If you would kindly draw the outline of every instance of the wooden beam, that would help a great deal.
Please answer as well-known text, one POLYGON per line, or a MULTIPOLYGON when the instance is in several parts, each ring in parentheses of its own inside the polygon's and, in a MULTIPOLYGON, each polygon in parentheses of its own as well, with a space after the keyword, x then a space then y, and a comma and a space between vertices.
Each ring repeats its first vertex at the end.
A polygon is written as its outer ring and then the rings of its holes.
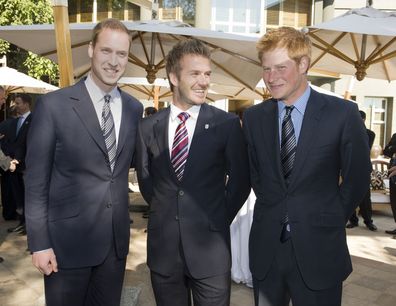
POLYGON ((68 9, 68 5, 67 0, 51 0, 51 4, 53 9, 55 30, 56 38, 57 54, 60 73, 60 81, 59 83, 60 87, 65 87, 74 84, 73 71, 72 57, 71 50, 71 43, 69 26, 68 9))

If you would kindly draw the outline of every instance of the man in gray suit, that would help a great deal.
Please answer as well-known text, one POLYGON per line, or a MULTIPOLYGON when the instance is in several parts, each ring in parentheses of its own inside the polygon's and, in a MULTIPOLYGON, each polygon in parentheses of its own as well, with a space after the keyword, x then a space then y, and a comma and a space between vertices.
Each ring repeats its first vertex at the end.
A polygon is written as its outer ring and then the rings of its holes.
POLYGON ((258 42, 259 57, 263 70, 263 79, 273 98, 248 109, 244 115, 243 126, 248 144, 252 185, 257 197, 249 241, 250 269, 252 273, 256 306, 288 306, 291 299, 294 306, 306 306, 341 305, 342 283, 353 270, 346 242, 345 224, 368 189, 371 168, 367 135, 356 104, 335 97, 322 94, 311 89, 307 80, 307 72, 310 66, 311 46, 309 39, 305 34, 293 28, 283 27, 268 32, 258 42))
POLYGON ((139 127, 139 133, 137 147, 137 171, 140 189, 144 198, 150 205, 149 219, 148 223, 147 262, 151 272, 151 280, 156 300, 157 306, 189 306, 190 289, 196 306, 228 306, 230 298, 230 271, 231 263, 229 226, 250 192, 247 154, 239 119, 236 115, 225 112, 205 103, 206 96, 209 87, 211 70, 209 50, 198 40, 187 40, 179 43, 168 53, 166 68, 173 94, 173 100, 170 107, 144 119, 139 127))
POLYGON ((137 125, 142 116, 143 107, 137 100, 118 89, 116 85, 126 68, 131 41, 127 28, 118 20, 108 19, 96 24, 88 51, 91 61, 91 70, 87 77, 74 85, 43 96, 37 102, 29 133, 26 161, 26 219, 29 248, 32 252, 33 263, 44 276, 46 305, 101 305, 106 306, 119 305, 130 235, 128 204, 128 174, 135 148, 137 125))

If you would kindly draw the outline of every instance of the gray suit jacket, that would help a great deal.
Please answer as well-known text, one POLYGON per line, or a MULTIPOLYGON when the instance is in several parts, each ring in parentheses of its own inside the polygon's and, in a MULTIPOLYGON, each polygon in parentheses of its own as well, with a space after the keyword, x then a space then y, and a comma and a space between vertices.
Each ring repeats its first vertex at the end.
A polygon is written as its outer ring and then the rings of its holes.
POLYGON ((200 110, 190 148, 182 182, 178 181, 170 160, 168 137, 169 108, 159 112, 143 120, 140 125, 137 148, 137 171, 140 189, 145 200, 152 205, 148 223, 147 261, 151 270, 163 275, 169 275, 173 272, 182 245, 185 260, 192 277, 201 278, 228 273, 231 267, 229 225, 249 194, 250 188, 246 146, 238 117, 203 103, 200 110))
POLYGON ((121 91, 122 105, 122 116, 117 149, 116 162, 113 174, 110 168, 105 143, 97 116, 83 80, 75 85, 41 96, 37 103, 28 136, 25 183, 26 191, 26 219, 29 249, 33 251, 54 248, 60 268, 71 268, 97 265, 103 261, 114 239, 117 254, 121 259, 128 254, 130 231, 128 205, 128 173, 135 149, 137 126, 142 114, 143 108, 140 102, 121 91))
POLYGON ((254 277, 264 280, 279 246, 283 220, 287 210, 290 221, 292 240, 297 262, 304 280, 309 288, 319 290, 333 286, 346 278, 352 270, 350 258, 346 242, 345 226, 346 222, 368 189, 371 170, 367 134, 357 108, 356 104, 334 97, 322 94, 312 90, 308 101, 298 142, 293 171, 290 178, 290 184, 286 186, 281 166, 278 121, 278 108, 276 100, 269 100, 248 109, 244 115, 243 126, 248 144, 252 185, 257 197, 250 236, 250 268, 254 277), (342 183, 338 184, 341 176, 342 183))

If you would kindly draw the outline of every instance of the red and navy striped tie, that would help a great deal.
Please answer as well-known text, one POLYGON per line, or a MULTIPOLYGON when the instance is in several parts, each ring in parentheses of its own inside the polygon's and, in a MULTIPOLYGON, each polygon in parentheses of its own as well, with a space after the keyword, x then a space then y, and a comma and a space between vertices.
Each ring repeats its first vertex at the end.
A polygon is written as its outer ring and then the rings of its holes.
POLYGON ((178 180, 181 181, 183 177, 184 169, 188 154, 188 144, 189 142, 187 129, 185 123, 190 116, 187 112, 182 112, 177 116, 180 121, 179 125, 178 125, 176 130, 172 147, 171 162, 178 180))

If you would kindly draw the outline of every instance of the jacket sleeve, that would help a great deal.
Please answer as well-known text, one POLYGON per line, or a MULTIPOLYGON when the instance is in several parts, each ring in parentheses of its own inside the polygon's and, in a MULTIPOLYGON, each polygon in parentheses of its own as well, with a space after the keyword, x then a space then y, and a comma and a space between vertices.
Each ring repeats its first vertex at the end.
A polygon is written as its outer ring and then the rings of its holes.
POLYGON ((345 214, 345 220, 346 222, 369 189, 371 166, 369 154, 369 148, 367 138, 367 133, 362 120, 361 119, 356 105, 351 102, 347 102, 350 103, 342 135, 340 147, 341 167, 341 175, 342 181, 340 185, 340 192, 345 214))
POLYGON ((242 206, 250 193, 250 185, 249 168, 247 150, 246 144, 240 123, 239 118, 237 117, 231 121, 231 125, 225 151, 225 157, 227 161, 227 171, 228 179, 226 187, 226 197, 229 223, 231 223, 242 206))

